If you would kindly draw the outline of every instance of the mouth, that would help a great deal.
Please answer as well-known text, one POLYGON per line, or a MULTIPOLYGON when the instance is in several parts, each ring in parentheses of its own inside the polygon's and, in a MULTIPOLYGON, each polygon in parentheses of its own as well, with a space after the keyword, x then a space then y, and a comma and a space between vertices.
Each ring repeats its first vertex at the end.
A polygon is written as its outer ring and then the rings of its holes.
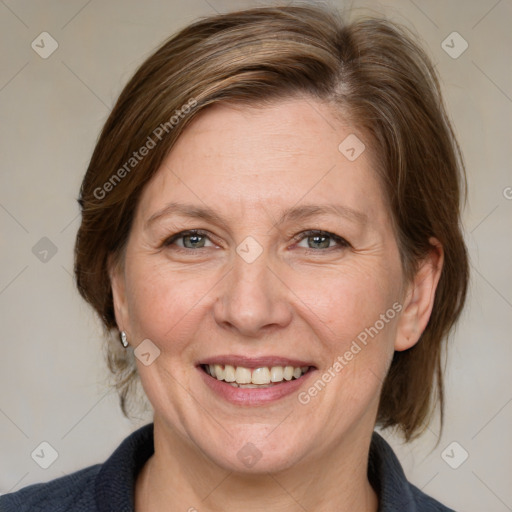
POLYGON ((305 375, 316 368, 310 365, 304 365, 300 366, 290 365, 257 366, 252 368, 247 366, 215 363, 216 364, 200 364, 199 368, 208 375, 218 381, 222 381, 235 388, 249 388, 254 389, 275 387, 291 381, 299 380, 305 375))
POLYGON ((278 356, 250 357, 239 355, 227 354, 213 357, 197 362, 196 366, 204 384, 212 392, 214 396, 239 407, 270 405, 292 395, 308 385, 318 368, 311 361, 287 358, 278 356))

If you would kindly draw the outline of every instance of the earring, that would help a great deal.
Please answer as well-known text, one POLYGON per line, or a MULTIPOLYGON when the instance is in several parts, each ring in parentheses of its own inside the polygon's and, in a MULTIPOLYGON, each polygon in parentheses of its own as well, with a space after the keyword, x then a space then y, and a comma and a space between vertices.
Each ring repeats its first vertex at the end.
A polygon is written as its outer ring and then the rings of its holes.
POLYGON ((125 332, 123 331, 121 331, 120 334, 120 339, 121 343, 125 349, 126 348, 127 348, 129 344, 127 340, 127 336, 125 332))

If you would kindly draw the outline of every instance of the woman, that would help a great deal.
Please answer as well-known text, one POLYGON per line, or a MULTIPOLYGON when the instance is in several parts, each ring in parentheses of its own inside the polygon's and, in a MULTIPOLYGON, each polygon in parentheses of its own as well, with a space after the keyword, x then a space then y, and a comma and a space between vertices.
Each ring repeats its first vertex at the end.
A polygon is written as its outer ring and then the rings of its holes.
POLYGON ((104 464, 0 498, 1 511, 45 510, 150 512, 188 510, 442 511, 448 509, 408 483, 391 448, 374 430, 375 425, 398 428, 409 441, 426 427, 435 404, 443 408, 442 347, 463 306, 468 278, 467 256, 460 228, 459 205, 464 176, 461 155, 443 106, 436 75, 427 57, 405 31, 382 19, 365 19, 345 25, 334 13, 311 6, 255 9, 211 17, 185 28, 148 58, 122 92, 100 136, 81 188, 82 222, 76 240, 75 270, 79 291, 98 313, 108 331, 121 337, 110 345, 109 360, 126 413, 138 378, 154 410, 154 422, 131 435, 104 464))

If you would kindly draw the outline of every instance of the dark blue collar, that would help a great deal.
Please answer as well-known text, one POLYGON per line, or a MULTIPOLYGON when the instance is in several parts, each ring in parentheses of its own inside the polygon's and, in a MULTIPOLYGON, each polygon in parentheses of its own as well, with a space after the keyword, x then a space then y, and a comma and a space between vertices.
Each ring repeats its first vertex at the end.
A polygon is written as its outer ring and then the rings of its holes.
POLYGON ((136 479, 138 474, 146 462, 154 453, 153 432, 153 425, 151 422, 128 436, 103 465, 96 478, 95 487, 96 506, 99 512, 134 512, 134 495, 136 479))
MULTIPOLYGON (((137 475, 144 465, 154 452, 153 435, 153 424, 149 424, 136 431, 123 441, 113 454, 103 465, 97 476, 95 484, 95 494, 98 512, 134 512, 134 492, 137 475)), ((368 472, 368 478, 379 498, 379 512, 450 512, 450 510, 426 495, 408 482, 401 466, 391 447, 378 433, 373 432, 369 453, 368 472)))

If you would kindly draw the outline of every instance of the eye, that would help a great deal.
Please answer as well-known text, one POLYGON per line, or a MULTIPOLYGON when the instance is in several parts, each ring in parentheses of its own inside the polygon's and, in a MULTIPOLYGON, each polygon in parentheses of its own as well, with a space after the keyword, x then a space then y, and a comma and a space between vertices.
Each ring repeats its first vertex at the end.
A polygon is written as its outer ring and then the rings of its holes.
MULTIPOLYGON (((320 230, 309 230, 301 233, 295 237, 295 241, 302 243, 303 240, 307 241, 307 247, 302 247, 316 251, 336 249, 350 247, 350 245, 346 240, 339 236, 329 232, 320 230)), ((167 247, 174 246, 178 249, 189 250, 195 250, 215 246, 205 231, 195 229, 180 232, 170 237, 164 241, 163 245, 167 247)))
POLYGON ((163 245, 168 246, 176 245, 179 249, 188 249, 192 250, 196 249, 200 249, 208 246, 205 245, 207 240, 210 241, 212 247, 214 245, 209 238, 206 232, 199 230, 188 230, 176 234, 165 240, 163 245), (181 243, 176 243, 177 241, 181 241, 181 243))
POLYGON ((336 249, 336 245, 331 245, 331 242, 335 242, 339 248, 351 247, 350 245, 346 240, 339 236, 329 232, 318 230, 309 230, 303 232, 297 236, 296 240, 301 242, 305 240, 308 246, 304 248, 315 250, 336 249))

